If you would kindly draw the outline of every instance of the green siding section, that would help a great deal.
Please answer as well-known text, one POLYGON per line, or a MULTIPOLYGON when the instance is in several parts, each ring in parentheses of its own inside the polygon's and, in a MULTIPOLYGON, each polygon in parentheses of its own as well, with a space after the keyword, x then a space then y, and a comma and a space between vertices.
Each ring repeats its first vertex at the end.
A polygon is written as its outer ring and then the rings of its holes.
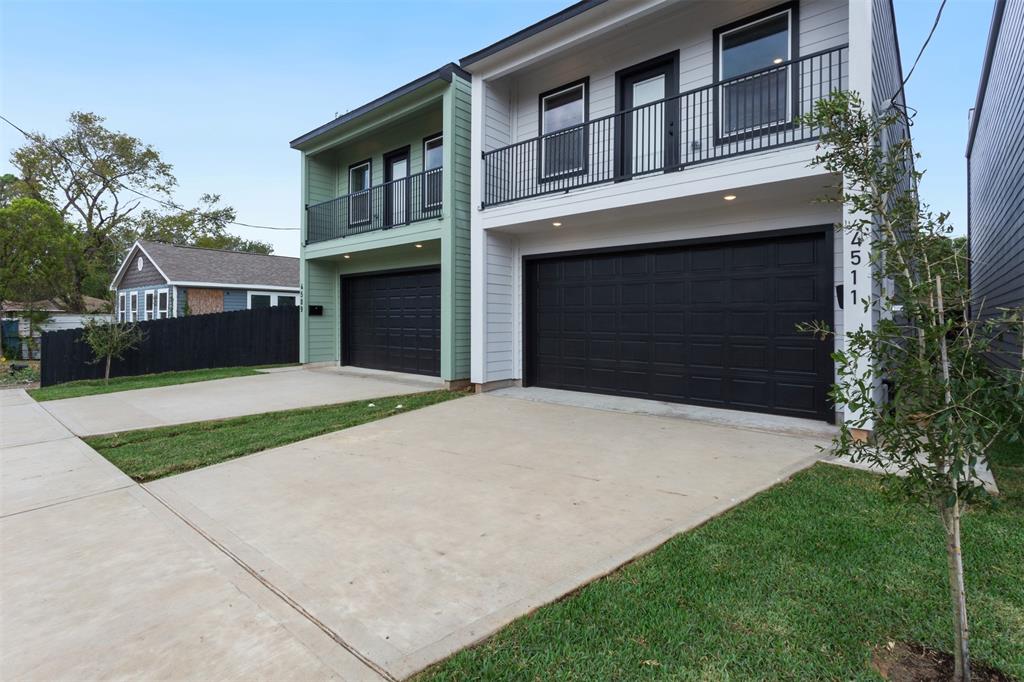
POLYGON ((453 120, 448 128, 453 152, 450 177, 453 198, 451 216, 451 227, 454 247, 453 266, 454 287, 453 296, 453 309, 455 330, 452 351, 454 356, 452 378, 470 378, 470 266, 470 191, 471 173, 470 169, 471 121, 471 83, 453 75, 452 85, 453 99, 453 120))
MULTIPOLYGON (((470 377, 470 83, 454 75, 452 83, 439 93, 437 88, 430 89, 419 103, 410 106, 403 117, 392 111, 387 121, 375 126, 368 122, 366 132, 304 155, 302 196, 304 205, 325 201, 348 193, 348 165, 371 159, 373 186, 384 182, 383 155, 408 145, 410 153, 410 174, 423 171, 423 139, 444 131, 444 214, 439 218, 301 247, 301 274, 304 309, 300 326, 300 362, 340 362, 341 353, 340 275, 344 273, 374 272, 440 264, 442 269, 442 360, 441 377, 450 380, 470 377), (308 305, 323 305, 324 316, 308 317, 308 305), (416 249, 414 243, 422 243, 424 248, 416 249)), ((305 210, 301 222, 305 228, 305 210)))
POLYGON ((307 333, 303 345, 306 351, 306 358, 302 361, 311 363, 337 361, 339 348, 338 333, 340 329, 338 298, 339 293, 337 264, 332 261, 306 260, 303 316, 306 322, 307 333), (318 317, 309 317, 308 312, 308 305, 323 305, 323 315, 318 317))

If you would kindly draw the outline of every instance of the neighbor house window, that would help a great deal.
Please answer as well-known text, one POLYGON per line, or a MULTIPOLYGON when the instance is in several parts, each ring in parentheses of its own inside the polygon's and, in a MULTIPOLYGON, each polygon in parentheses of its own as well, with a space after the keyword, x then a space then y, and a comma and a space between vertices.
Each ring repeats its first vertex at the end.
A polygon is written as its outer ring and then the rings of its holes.
POLYGON ((423 141, 423 166, 424 170, 423 191, 423 208, 435 208, 441 206, 443 187, 442 179, 443 153, 443 136, 439 134, 423 141))
POLYGON ((586 109, 586 80, 540 95, 542 146, 541 144, 541 179, 552 179, 562 176, 585 172, 585 158, 586 138, 585 131, 586 109))
POLYGON ((771 11, 741 23, 732 25, 716 31, 716 49, 718 53, 718 66, 717 81, 729 81, 718 88, 720 133, 724 136, 754 131, 766 127, 786 123, 791 119, 791 71, 793 67, 785 64, 795 57, 792 39, 795 8, 788 8, 771 11))
POLYGON ((126 322, 126 297, 124 293, 119 293, 118 298, 118 322, 126 322))
POLYGON ((132 292, 130 295, 130 320, 133 322, 137 321, 138 317, 137 313, 138 311, 138 301, 136 292, 132 292))
POLYGON ((160 290, 157 294, 157 318, 164 319, 168 317, 168 308, 169 294, 167 290, 160 290))
POLYGON ((369 222, 371 218, 371 197, 370 193, 371 181, 371 164, 369 160, 354 165, 349 168, 349 225, 356 225, 369 222))
POLYGON ((149 320, 153 319, 154 307, 154 293, 151 291, 146 291, 145 294, 145 319, 149 320))
POLYGON ((292 293, 260 292, 248 292, 248 308, 265 308, 275 306, 296 306, 297 295, 292 293))

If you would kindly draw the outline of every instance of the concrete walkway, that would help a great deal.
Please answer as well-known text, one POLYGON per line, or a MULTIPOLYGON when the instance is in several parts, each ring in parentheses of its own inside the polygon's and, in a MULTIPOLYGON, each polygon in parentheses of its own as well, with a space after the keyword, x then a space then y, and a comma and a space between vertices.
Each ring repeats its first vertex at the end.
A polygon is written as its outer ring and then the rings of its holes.
POLYGON ((332 632, 335 637, 398 679, 490 634, 513 619, 580 586, 814 462, 827 440, 665 418, 482 395, 457 400, 147 484, 147 488, 332 632))
POLYGON ((291 368, 287 371, 272 371, 257 375, 119 392, 39 403, 77 436, 85 436, 291 409, 418 392, 443 388, 442 380, 402 374, 331 368, 291 368))
POLYGON ((309 620, 147 492, 72 435, 20 389, 0 392, 0 680, 177 679, 317 679, 376 680, 380 678, 309 620))

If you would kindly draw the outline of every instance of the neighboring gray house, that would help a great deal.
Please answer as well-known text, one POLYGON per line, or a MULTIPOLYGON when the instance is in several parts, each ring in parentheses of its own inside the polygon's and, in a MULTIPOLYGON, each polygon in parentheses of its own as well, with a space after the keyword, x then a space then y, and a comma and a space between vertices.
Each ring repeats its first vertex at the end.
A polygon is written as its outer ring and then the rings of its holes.
POLYGON ((113 279, 111 289, 117 292, 115 314, 119 321, 137 321, 182 316, 188 314, 207 314, 281 305, 300 305, 299 258, 199 248, 139 240, 132 246, 113 279))
MULTIPOLYGON (((970 268, 974 314, 983 317, 995 313, 999 307, 1014 308, 1024 306, 1024 0, 996 0, 975 108, 971 118, 967 150, 968 174, 968 234, 971 263, 970 268)), ((1014 366, 1020 363, 1019 350, 1012 352, 1016 340, 1008 337, 994 358, 1000 364, 1014 366)))

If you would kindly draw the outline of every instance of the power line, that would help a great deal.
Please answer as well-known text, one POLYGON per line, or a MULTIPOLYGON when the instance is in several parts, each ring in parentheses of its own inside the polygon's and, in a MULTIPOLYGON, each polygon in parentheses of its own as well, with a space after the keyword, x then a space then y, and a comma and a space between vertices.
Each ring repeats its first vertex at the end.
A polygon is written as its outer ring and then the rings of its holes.
MULTIPOLYGON (((115 181, 116 186, 125 191, 133 193, 146 199, 170 208, 184 212, 191 210, 171 201, 157 198, 131 187, 125 185, 119 181, 115 181)), ((81 171, 90 172, 106 182, 108 178, 91 168, 87 168, 75 163, 70 159, 55 145, 50 144, 50 148, 64 160, 66 164, 81 171)), ((257 229, 262 229, 278 231, 296 231, 300 228, 259 225, 235 221, 224 221, 228 224, 257 229)), ((4 116, 0 114, 0 120, 2 120, 19 132, 27 139, 32 140, 38 139, 4 116)))
POLYGON ((932 26, 916 57, 912 67, 903 80, 899 88, 890 100, 890 105, 895 104, 897 98, 903 91, 906 85, 916 68, 938 25, 944 8, 946 4, 947 0, 942 0, 932 26))

